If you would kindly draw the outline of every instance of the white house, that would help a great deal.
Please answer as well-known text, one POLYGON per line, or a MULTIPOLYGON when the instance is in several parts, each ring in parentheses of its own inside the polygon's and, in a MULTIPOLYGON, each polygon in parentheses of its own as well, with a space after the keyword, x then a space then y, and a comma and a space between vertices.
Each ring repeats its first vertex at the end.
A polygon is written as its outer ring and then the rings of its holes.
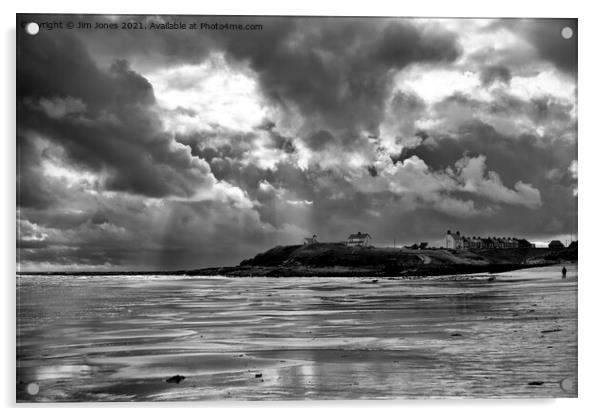
POLYGON ((369 246, 370 241, 372 238, 369 234, 365 233, 366 234, 359 232, 356 234, 351 234, 348 238, 346 244, 348 246, 366 247, 369 246))
POLYGON ((311 237, 304 238, 304 240, 303 244, 306 245, 318 243, 317 236, 315 234, 311 237))
POLYGON ((463 240, 458 230, 456 233, 452 233, 452 232, 448 230, 446 235, 445 238, 445 248, 452 249, 460 249, 464 248, 463 240))

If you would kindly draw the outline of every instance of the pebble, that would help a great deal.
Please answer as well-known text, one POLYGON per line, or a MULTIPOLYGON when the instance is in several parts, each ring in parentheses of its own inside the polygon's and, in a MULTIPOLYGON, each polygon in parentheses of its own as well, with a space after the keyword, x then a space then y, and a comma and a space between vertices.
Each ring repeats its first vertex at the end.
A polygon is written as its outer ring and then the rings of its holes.
POLYGON ((175 375, 166 379, 165 381, 168 383, 174 383, 178 384, 186 378, 187 377, 178 374, 176 375, 175 375))

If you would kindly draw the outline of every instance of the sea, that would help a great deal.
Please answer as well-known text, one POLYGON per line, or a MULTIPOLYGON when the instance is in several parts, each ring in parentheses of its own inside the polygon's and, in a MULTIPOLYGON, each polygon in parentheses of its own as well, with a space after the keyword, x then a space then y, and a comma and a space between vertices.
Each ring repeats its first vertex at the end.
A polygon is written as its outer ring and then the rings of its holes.
POLYGON ((17 306, 16 393, 18 402, 168 401, 245 400, 328 400, 475 397, 537 398, 577 396, 577 265, 568 263, 566 280, 561 274, 562 265, 525 269, 506 273, 412 278, 298 277, 195 277, 160 275, 53 275, 17 274, 17 306))

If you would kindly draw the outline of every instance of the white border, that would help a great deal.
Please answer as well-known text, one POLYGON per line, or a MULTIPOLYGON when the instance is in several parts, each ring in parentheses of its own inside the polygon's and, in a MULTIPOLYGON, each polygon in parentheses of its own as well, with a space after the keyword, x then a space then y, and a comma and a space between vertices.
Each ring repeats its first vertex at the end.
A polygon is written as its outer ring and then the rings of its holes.
POLYGON ((412 2, 372 0, 354 3, 307 0, 293 4, 276 1, 246 1, 188 2, 173 0, 161 2, 153 0, 126 2, 122 0, 103 0, 99 2, 30 0, 19 3, 7 1, 1 5, 3 63, 0 68, 3 96, 0 102, 3 131, 2 144, 1 214, 3 235, 2 260, 3 306, 2 369, 0 406, 8 407, 9 415, 16 411, 31 413, 39 411, 52 415, 77 414, 101 414, 118 411, 140 411, 154 415, 176 412, 244 413, 253 415, 283 414, 329 413, 336 409, 352 415, 365 413, 372 408, 383 414, 397 414, 401 411, 451 415, 506 415, 510 412, 541 411, 549 415, 594 413, 600 384, 599 333, 601 312, 597 307, 602 291, 602 273, 595 263, 601 234, 599 215, 601 167, 600 95, 600 16, 594 2, 505 0, 501 2, 426 0, 412 2), (579 190, 580 255, 579 316, 579 398, 547 400, 446 400, 327 402, 272 402, 152 404, 87 405, 15 406, 15 183, 15 16, 17 12, 39 13, 226 14, 428 16, 473 17, 575 17, 579 18, 579 190))

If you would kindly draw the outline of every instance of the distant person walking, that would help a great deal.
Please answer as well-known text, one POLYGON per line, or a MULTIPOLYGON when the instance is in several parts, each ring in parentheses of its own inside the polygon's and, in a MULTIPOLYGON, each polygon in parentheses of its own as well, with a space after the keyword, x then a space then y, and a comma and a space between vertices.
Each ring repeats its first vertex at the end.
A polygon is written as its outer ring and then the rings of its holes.
POLYGON ((566 279, 567 270, 566 267, 563 266, 562 271, 562 278, 565 279, 566 279))

